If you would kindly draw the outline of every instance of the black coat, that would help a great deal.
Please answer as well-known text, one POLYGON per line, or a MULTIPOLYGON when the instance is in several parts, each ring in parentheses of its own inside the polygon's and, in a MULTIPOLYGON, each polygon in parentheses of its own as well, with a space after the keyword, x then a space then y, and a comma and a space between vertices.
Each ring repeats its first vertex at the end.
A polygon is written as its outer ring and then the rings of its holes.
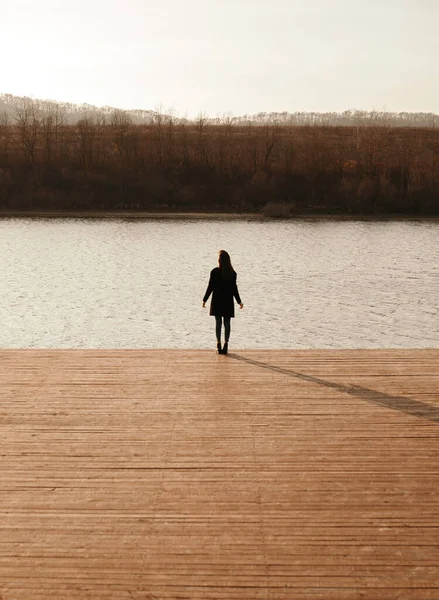
POLYGON ((211 271, 209 283, 202 302, 206 302, 212 293, 212 299, 210 307, 210 315, 216 316, 235 317, 233 297, 241 305, 241 301, 236 282, 237 278, 236 273, 233 274, 233 278, 229 280, 222 277, 220 269, 217 267, 211 271))

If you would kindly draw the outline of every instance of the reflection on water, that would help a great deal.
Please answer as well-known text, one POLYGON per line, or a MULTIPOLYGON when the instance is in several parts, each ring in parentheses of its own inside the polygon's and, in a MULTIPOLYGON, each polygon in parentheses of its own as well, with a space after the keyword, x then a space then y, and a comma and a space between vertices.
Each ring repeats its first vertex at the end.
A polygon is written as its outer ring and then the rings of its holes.
POLYGON ((210 348, 214 346, 214 319, 200 306, 210 270, 216 265, 217 253, 222 247, 230 252, 238 277, 238 284, 245 307, 232 322, 231 348, 392 348, 439 347, 439 224, 435 222, 300 221, 136 220, 0 219, 0 271, 3 279, 0 291, 1 347, 114 348, 210 348))

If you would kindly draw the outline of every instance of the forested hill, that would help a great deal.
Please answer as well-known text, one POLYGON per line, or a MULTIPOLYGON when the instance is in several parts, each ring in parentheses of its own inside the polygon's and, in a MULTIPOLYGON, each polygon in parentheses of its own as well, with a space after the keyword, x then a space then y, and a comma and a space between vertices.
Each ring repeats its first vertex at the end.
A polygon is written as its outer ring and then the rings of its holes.
MULTIPOLYGON (((13 120, 17 117, 17 112, 25 103, 30 101, 35 109, 42 113, 49 113, 55 111, 62 113, 65 121, 72 124, 76 123, 80 120, 85 118, 102 117, 108 117, 116 112, 121 112, 114 107, 106 106, 99 107, 88 104, 78 104, 21 97, 3 93, 0 96, 0 114, 7 115, 13 120)), ((150 122, 155 114, 153 110, 135 110, 123 111, 130 119, 133 124, 140 124, 150 122)))
POLYGON ((292 216, 302 214, 359 214, 439 215, 439 130, 432 115, 430 126, 420 120, 416 127, 407 122, 406 127, 392 126, 395 122, 386 114, 370 113, 354 116, 352 124, 337 125, 330 121, 320 121, 311 114, 298 123, 261 116, 256 119, 211 119, 201 116, 194 120, 181 119, 163 111, 139 114, 117 110, 111 108, 76 111, 75 106, 45 103, 29 98, 15 99, 3 96, 3 104, 13 110, 12 114, 0 111, 0 211, 73 211, 262 212, 269 216, 292 216))

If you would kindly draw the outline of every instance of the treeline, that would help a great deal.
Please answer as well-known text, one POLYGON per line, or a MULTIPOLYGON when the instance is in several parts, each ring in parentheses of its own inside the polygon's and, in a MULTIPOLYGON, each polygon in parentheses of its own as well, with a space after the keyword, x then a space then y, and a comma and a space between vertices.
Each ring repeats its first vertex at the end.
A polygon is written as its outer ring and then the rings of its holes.
MULTIPOLYGON (((100 107, 86 103, 80 104, 39 99, 32 99, 4 93, 0 95, 0 113, 4 113, 13 120, 16 116, 17 110, 25 103, 31 102, 35 110, 41 113, 51 112, 55 110, 62 112, 65 122, 73 124, 84 118, 92 118, 104 116, 106 118, 110 117, 116 109, 110 106, 102 106, 100 107)), ((150 110, 134 109, 136 110, 124 111, 129 117, 132 123, 151 123, 154 117, 155 111, 150 110)))
MULTIPOLYGON (((406 128, 408 127, 427 128, 439 127, 439 115, 429 112, 413 112, 367 111, 355 109, 339 112, 314 112, 306 111, 286 112, 261 112, 254 114, 246 114, 233 117, 227 116, 205 119, 210 125, 219 125, 226 122, 236 125, 249 125, 260 126, 264 125, 301 126, 306 125, 372 127, 377 125, 406 128)), ((0 94, 0 112, 6 112, 10 117, 15 118, 17 107, 30 100, 35 108, 42 113, 51 111, 55 109, 63 112, 66 122, 72 124, 82 119, 99 117, 110 118, 116 109, 110 106, 97 106, 84 103, 78 104, 38 99, 32 99, 6 94, 0 94)), ((158 114, 163 113, 163 109, 158 108, 154 110, 135 109, 124 111, 133 124, 153 124, 158 114)), ((188 123, 188 119, 172 114, 173 122, 188 123)))
POLYGON ((44 210, 49 211, 144 211, 263 212, 274 217, 308 213, 439 215, 439 130, 435 128, 396 128, 377 118, 366 126, 284 125, 273 123, 254 125, 236 123, 233 119, 211 120, 201 116, 195 121, 184 120, 156 111, 147 124, 134 124, 128 114, 118 110, 86 117, 73 124, 69 122, 61 106, 54 104, 44 109, 35 100, 23 99, 14 106, 14 115, 0 112, 0 211, 44 210))
POLYGON ((439 127, 439 116, 433 113, 417 112, 407 112, 371 111, 355 110, 347 110, 341 113, 333 112, 307 112, 303 111, 291 113, 287 112, 262 112, 251 115, 242 115, 236 118, 236 122, 252 125, 261 125, 265 124, 297 126, 310 125, 335 126, 350 126, 373 127, 377 125, 406 128, 411 127, 432 128, 439 127))

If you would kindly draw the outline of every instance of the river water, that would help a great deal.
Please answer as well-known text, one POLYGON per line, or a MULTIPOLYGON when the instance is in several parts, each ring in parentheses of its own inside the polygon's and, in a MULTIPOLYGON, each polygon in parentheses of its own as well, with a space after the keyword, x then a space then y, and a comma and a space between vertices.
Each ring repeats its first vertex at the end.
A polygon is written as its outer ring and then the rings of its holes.
POLYGON ((201 305, 210 270, 216 266, 218 249, 224 248, 231 254, 244 307, 232 322, 231 348, 439 348, 439 223, 434 221, 395 221, 229 220, 0 219, 0 348, 214 348, 214 320, 201 305))

